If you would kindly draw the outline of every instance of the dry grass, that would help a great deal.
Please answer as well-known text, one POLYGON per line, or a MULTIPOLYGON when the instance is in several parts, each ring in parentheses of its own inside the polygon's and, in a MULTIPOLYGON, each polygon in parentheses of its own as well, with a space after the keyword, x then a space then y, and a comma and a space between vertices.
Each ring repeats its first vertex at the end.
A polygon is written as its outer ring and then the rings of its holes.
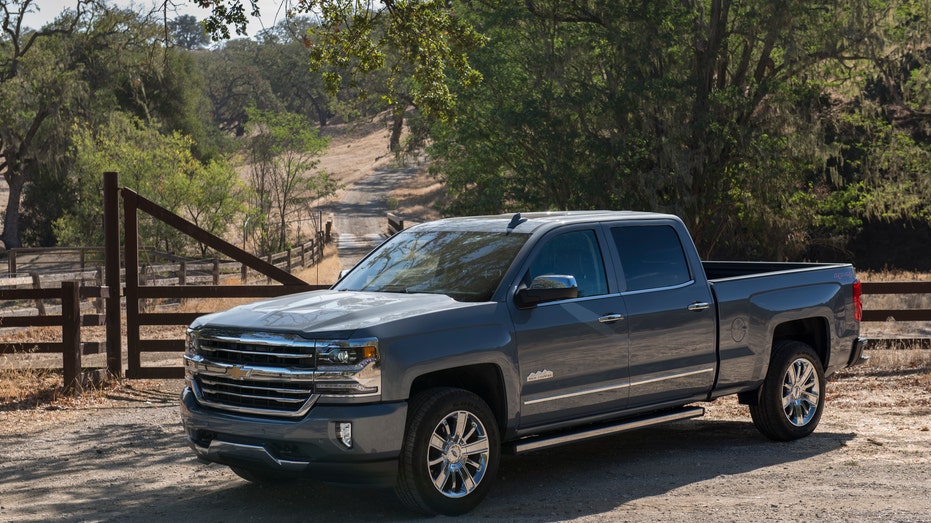
POLYGON ((417 168, 417 173, 407 183, 392 190, 387 197, 389 201, 396 202, 396 206, 389 206, 389 211, 397 213, 407 221, 420 223, 435 220, 441 217, 437 207, 444 203, 446 194, 445 185, 430 174, 425 166, 417 168))

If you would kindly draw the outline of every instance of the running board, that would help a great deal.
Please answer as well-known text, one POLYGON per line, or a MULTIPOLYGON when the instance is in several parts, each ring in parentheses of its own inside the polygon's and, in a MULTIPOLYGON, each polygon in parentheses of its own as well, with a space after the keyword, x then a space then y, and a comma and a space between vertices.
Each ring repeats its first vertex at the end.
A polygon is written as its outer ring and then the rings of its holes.
POLYGON ((582 430, 570 432, 562 432, 555 435, 545 435, 519 440, 507 448, 514 454, 519 454, 605 436, 666 423, 704 416, 704 407, 691 407, 625 420, 621 422, 607 425, 600 425, 582 430))

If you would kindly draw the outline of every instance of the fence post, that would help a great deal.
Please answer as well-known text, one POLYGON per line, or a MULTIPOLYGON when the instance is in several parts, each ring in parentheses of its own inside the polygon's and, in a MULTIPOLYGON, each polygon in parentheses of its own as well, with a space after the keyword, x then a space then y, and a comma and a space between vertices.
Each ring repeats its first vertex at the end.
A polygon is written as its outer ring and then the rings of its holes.
MULTIPOLYGON (((267 263, 271 265, 273 261, 273 256, 270 252, 267 256, 267 263)), ((272 280, 271 276, 267 276, 266 281, 266 285, 270 285, 272 280)))
POLYGON ((187 266, 186 261, 182 260, 179 264, 178 279, 178 285, 182 286, 186 285, 187 266))
POLYGON ((213 286, 220 286, 220 265, 219 258, 215 257, 213 260, 213 286))
MULTIPOLYGON (((44 301, 40 297, 35 300, 39 316, 46 316, 46 311, 44 301)), ((40 275, 36 272, 30 272, 30 276, 32 277, 32 284, 34 289, 41 289, 40 275)))
MULTIPOLYGON (((97 266, 95 276, 95 286, 99 288, 103 287, 104 276, 102 267, 97 266)), ((98 296, 95 300, 95 310, 97 314, 101 314, 103 312, 104 300, 103 296, 98 296)))
POLYGON ((62 343, 64 388, 68 393, 80 388, 79 375, 81 371, 81 342, 80 323, 81 325, 79 286, 76 281, 62 282, 62 343))
POLYGON ((110 294, 106 302, 106 339, 107 369, 110 375, 116 377, 122 377, 121 305, 120 250, 119 193, 119 180, 117 172, 104 172, 104 263, 106 270, 106 284, 110 294))
POLYGON ((248 268, 246 264, 242 263, 241 264, 241 283, 245 284, 247 283, 248 273, 248 268))

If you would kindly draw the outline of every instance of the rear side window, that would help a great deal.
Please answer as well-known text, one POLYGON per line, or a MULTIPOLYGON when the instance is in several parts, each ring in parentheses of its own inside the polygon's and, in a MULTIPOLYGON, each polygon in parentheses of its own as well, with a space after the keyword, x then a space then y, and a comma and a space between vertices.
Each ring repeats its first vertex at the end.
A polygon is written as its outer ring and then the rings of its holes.
POLYGON ((685 255, 678 236, 674 228, 666 225, 650 226, 640 225, 636 226, 616 227, 611 229, 621 262, 628 292, 631 291, 674 286, 689 282, 691 278, 685 255))

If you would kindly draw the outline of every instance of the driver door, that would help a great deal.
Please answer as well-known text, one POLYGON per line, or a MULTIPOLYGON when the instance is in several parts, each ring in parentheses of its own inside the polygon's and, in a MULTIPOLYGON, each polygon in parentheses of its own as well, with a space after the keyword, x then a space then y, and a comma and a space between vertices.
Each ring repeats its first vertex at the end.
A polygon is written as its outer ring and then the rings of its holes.
POLYGON ((615 283, 606 267, 602 247, 604 243, 597 228, 586 228, 555 234, 541 242, 523 273, 521 284, 529 286, 534 277, 545 275, 574 276, 579 288, 579 297, 540 304, 529 309, 520 309, 511 301, 512 317, 514 321, 522 385, 520 424, 522 428, 556 422, 621 409, 626 406, 628 399, 628 334, 624 302, 618 293, 610 291, 615 283))

